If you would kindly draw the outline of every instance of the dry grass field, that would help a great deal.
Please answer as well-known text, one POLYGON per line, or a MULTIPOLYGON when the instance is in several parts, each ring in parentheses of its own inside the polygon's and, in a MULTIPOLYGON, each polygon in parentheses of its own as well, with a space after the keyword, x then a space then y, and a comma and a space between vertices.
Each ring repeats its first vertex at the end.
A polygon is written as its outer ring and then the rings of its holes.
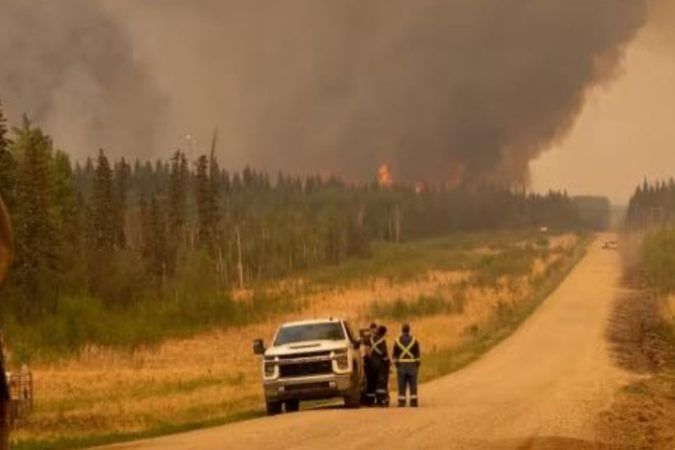
MULTIPOLYGON (((368 262, 355 262, 357 268, 347 266, 332 273, 311 274, 264 288, 294 293, 300 312, 279 316, 265 323, 207 331, 186 339, 174 339, 149 347, 131 349, 116 349, 87 346, 75 357, 32 365, 36 382, 36 410, 12 432, 16 448, 69 448, 117 440, 126 437, 157 434, 220 423, 261 414, 262 406, 258 360, 252 355, 251 342, 256 337, 270 338, 279 322, 306 317, 342 316, 363 327, 373 320, 387 324, 395 332, 403 319, 411 321, 414 332, 424 345, 425 361, 422 372, 425 379, 445 373, 478 356, 485 348, 513 329, 562 278, 580 252, 584 239, 572 234, 543 236, 537 233, 513 233, 496 235, 477 235, 470 238, 451 237, 408 246, 407 252, 395 255, 415 264, 403 270, 396 264, 369 269, 368 262)), ((251 293, 239 292, 236 301, 250 301, 251 293)))

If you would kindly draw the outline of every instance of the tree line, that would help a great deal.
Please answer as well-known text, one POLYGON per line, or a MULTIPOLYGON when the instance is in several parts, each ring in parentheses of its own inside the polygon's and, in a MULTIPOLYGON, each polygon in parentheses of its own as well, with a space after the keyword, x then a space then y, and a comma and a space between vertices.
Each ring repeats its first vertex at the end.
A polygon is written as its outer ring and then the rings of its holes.
POLYGON ((520 227, 576 228, 582 224, 574 204, 564 191, 538 195, 496 186, 449 189, 433 185, 415 186, 399 183, 384 187, 376 181, 353 185, 335 177, 279 173, 274 176, 248 167, 238 172, 221 168, 215 155, 215 138, 209 150, 192 162, 178 149, 168 160, 144 161, 110 160, 102 149, 95 157, 73 164, 67 153, 57 149, 49 136, 25 118, 21 125, 10 131, 0 108, 0 191, 8 206, 16 229, 17 255, 7 294, 6 311, 24 321, 57 313, 63 296, 88 296, 99 299, 109 308, 132 309, 144 299, 182 301, 179 296, 224 295, 232 290, 320 266, 337 264, 350 257, 368 257, 373 241, 397 242, 456 231, 520 227))
POLYGON ((638 231, 637 235, 641 237, 639 260, 642 277, 648 286, 664 294, 672 294, 675 290, 675 180, 672 178, 667 181, 661 181, 649 182, 645 180, 636 189, 629 202, 625 218, 625 228, 629 231, 638 231))
POLYGON ((675 180, 671 178, 667 181, 661 181, 649 182, 645 180, 636 189, 630 200, 626 214, 626 226, 630 228, 650 228, 675 223, 675 180))

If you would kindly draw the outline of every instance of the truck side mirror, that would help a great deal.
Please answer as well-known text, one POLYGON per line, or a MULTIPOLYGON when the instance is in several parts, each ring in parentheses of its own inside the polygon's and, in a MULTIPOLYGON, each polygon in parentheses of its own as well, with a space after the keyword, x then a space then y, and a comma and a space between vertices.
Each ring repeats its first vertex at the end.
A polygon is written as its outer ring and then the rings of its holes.
POLYGON ((265 348, 264 343, 262 339, 255 339, 253 342, 253 351, 255 355, 263 355, 265 351, 265 348))

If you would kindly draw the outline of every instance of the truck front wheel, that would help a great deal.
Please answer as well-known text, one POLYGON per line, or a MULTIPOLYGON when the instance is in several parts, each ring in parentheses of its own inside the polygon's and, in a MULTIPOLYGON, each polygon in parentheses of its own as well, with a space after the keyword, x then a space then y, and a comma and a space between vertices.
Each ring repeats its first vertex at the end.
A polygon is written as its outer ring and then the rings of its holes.
POLYGON ((289 413, 290 412, 295 412, 299 411, 299 409, 300 401, 296 399, 297 400, 289 400, 285 401, 285 412, 289 413))
POLYGON ((268 416, 276 415, 280 414, 282 411, 282 403, 279 401, 268 401, 270 400, 266 401, 266 411, 268 416))

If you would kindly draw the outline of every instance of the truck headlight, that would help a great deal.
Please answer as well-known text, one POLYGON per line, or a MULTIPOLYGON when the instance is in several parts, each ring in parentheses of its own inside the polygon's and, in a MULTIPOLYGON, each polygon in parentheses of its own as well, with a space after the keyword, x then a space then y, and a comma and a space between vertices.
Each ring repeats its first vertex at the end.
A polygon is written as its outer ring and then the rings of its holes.
POLYGON ((346 349, 342 349, 340 350, 336 350, 335 353, 335 359, 337 366, 339 370, 347 370, 349 367, 349 359, 348 350, 346 349))
POLYGON ((272 359, 268 359, 266 358, 263 364, 264 368, 264 376, 267 377, 273 377, 275 374, 275 367, 274 360, 272 359))

